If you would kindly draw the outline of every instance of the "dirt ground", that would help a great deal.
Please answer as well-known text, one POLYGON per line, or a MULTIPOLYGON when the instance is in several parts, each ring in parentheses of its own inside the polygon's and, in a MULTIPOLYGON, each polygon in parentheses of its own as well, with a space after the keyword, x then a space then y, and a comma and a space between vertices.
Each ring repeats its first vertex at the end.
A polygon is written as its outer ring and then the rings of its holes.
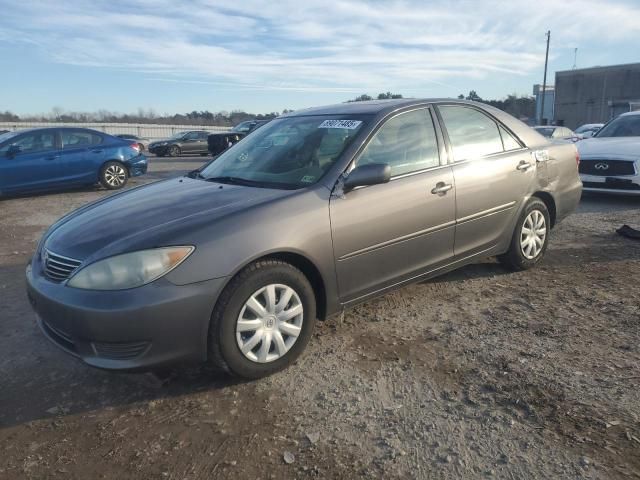
MULTIPOLYGON (((407 287, 319 324, 305 355, 292 367, 270 378, 242 384, 195 365, 155 374, 110 373, 89 368, 49 343, 38 330, 24 292, 24 267, 44 229, 67 211, 108 193, 97 189, 0 200, 0 478, 144 479, 467 478, 640 478, 640 242, 616 236, 615 229, 626 222, 640 228, 640 199, 590 197, 583 199, 578 211, 554 230, 548 254, 540 267, 524 273, 506 273, 492 258, 437 279, 407 287)), ((185 172, 201 164, 201 157, 178 159, 151 159, 151 174, 133 181, 134 185, 185 172)))

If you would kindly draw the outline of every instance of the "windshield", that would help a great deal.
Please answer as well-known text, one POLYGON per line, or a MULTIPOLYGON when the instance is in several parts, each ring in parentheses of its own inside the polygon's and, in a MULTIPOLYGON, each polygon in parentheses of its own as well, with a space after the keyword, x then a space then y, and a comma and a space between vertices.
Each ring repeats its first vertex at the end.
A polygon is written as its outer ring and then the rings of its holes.
POLYGON ((607 124, 598 131, 595 137, 599 138, 606 137, 625 137, 640 136, 640 115, 628 115, 618 117, 607 124))
POLYGON ((555 129, 554 127, 535 127, 535 130, 542 135, 546 137, 550 137, 552 136, 555 129))
POLYGON ((184 132, 179 132, 174 134, 167 138, 173 140, 181 138, 189 132, 182 131, 184 132))
POLYGON ((251 129, 252 124, 256 123, 254 122, 256 121, 244 121, 234 127, 233 127, 231 131, 236 132, 244 133, 251 129))
POLYGON ((0 144, 16 136, 22 132, 18 131, 10 131, 0 135, 0 144))
POLYGON ((277 119, 265 125, 226 151, 200 173, 205 180, 235 183, 268 188, 280 188, 291 189, 300 188, 314 184, 333 166, 341 154, 362 128, 370 116, 354 115, 347 117, 339 116, 306 116, 277 119))

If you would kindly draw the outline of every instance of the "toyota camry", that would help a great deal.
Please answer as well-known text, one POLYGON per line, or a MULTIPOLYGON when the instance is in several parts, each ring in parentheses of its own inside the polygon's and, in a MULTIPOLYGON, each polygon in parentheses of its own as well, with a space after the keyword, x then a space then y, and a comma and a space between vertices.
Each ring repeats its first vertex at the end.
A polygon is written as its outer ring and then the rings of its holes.
POLYGON ((92 366, 113 369, 142 369, 182 361, 207 361, 241 378, 259 378, 286 367, 301 354, 311 336, 315 321, 403 285, 432 277, 485 257, 496 256, 509 268, 523 271, 541 262, 550 240, 550 230, 575 209, 581 194, 576 147, 572 144, 553 144, 520 121, 488 105, 456 100, 402 100, 342 104, 298 111, 273 120, 193 173, 125 191, 88 205, 62 218, 45 233, 26 271, 28 293, 42 331, 53 343, 92 366))

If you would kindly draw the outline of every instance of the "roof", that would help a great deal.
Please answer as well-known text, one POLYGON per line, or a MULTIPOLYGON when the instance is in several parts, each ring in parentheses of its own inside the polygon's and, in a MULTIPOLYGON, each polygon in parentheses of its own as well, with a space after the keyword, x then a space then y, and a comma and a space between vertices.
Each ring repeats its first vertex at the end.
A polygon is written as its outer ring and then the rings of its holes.
POLYGON ((617 70, 640 70, 640 63, 631 63, 627 64, 623 64, 606 66, 597 66, 585 68, 560 71, 556 71, 556 75, 565 76, 574 74, 591 73, 599 71, 603 71, 608 70, 612 71, 617 70))
POLYGON ((376 114, 388 111, 392 111, 396 109, 413 105, 422 105, 428 103, 447 101, 453 101, 463 103, 473 104, 473 102, 455 99, 438 98, 426 99, 402 98, 404 99, 378 100, 351 102, 337 104, 303 109, 283 115, 283 117, 317 115, 361 114, 376 114))

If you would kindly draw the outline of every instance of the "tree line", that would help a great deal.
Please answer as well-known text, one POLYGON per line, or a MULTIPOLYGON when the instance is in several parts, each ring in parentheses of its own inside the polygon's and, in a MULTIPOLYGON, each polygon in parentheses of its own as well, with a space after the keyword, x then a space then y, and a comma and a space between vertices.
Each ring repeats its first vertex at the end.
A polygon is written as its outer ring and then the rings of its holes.
MULTIPOLYGON (((106 123, 172 124, 185 125, 232 126, 246 120, 269 120, 294 110, 284 109, 281 113, 277 112, 258 114, 249 113, 241 110, 213 112, 206 110, 172 114, 158 114, 152 109, 140 109, 135 113, 123 114, 106 110, 99 110, 95 112, 80 112, 66 111, 59 107, 54 107, 49 114, 19 116, 9 111, 0 112, 0 122, 17 122, 21 121, 40 122, 91 123, 97 122, 106 123)), ((535 119, 535 98, 527 96, 508 95, 504 100, 486 100, 481 98, 474 89, 467 95, 460 94, 458 98, 481 102, 495 107, 521 119, 535 119)), ((403 98, 402 94, 388 92, 379 94, 375 97, 367 94, 363 94, 347 101, 347 103, 380 99, 398 99, 403 98)))
POLYGON ((281 112, 274 112, 263 114, 256 114, 245 112, 241 110, 213 112, 207 110, 173 114, 158 114, 151 109, 146 110, 140 109, 135 113, 123 114, 106 110, 100 110, 96 112, 80 112, 66 111, 56 106, 50 113, 37 115, 25 115, 21 116, 8 111, 0 112, 0 122, 17 122, 21 121, 34 122, 94 123, 124 123, 157 124, 200 125, 213 126, 233 126, 243 121, 252 119, 263 120, 268 120, 291 111, 286 109, 281 112))
MULTIPOLYGON (((530 96, 519 96, 514 93, 501 100, 486 100, 480 97, 475 90, 471 90, 468 95, 461 94, 456 98, 470 100, 487 104, 506 112, 520 119, 524 120, 535 119, 535 98, 530 96)), ((398 99, 403 98, 403 94, 396 94, 388 92, 386 93, 381 93, 375 98, 379 100, 386 99, 398 99)), ((367 94, 363 94, 346 102, 353 102, 373 100, 373 97, 367 94)))

